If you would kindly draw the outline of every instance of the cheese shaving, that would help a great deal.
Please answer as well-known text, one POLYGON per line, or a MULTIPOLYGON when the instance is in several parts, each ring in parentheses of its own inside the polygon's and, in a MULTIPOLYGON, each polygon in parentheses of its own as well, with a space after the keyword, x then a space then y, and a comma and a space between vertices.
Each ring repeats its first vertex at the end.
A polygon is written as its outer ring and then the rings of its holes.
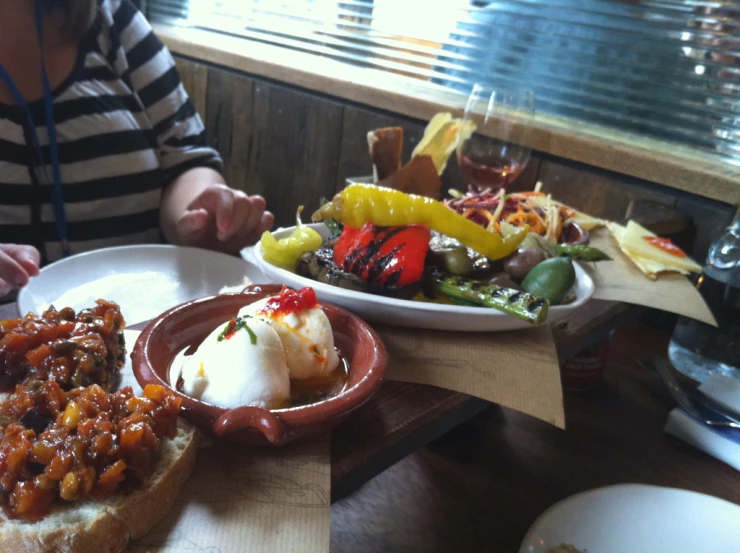
POLYGON ((549 242, 554 243, 557 241, 557 224, 558 212, 557 206, 553 206, 551 195, 547 194, 546 201, 544 208, 545 212, 546 229, 545 237, 549 242))
POLYGON ((502 213, 506 202, 504 196, 504 191, 502 188, 497 195, 499 202, 493 214, 491 221, 490 227, 494 225, 498 222, 502 213))

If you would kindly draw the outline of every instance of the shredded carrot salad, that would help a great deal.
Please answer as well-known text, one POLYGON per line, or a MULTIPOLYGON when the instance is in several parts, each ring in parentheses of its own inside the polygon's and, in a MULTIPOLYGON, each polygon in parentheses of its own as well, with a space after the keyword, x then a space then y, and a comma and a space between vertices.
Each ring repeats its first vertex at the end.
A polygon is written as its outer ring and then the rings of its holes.
POLYGON ((465 217, 488 229, 501 233, 501 221, 520 227, 528 225, 530 231, 546 237, 550 242, 557 242, 561 237, 564 227, 571 222, 575 214, 571 209, 553 202, 544 192, 525 192, 506 194, 503 189, 493 193, 488 189, 479 191, 471 187, 467 193, 451 191, 453 198, 446 200, 445 204, 465 217), (546 199, 535 202, 533 198, 546 199))

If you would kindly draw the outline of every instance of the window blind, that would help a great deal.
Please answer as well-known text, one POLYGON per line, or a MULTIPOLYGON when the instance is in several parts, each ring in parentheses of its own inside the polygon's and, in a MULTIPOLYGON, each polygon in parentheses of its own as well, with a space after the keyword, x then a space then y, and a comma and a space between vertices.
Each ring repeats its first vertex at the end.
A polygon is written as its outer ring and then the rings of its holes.
POLYGON ((505 88, 527 88, 534 92, 537 111, 618 129, 719 154, 734 163, 740 162, 740 3, 735 1, 671 0, 504 0, 490 1, 436 0, 146 0, 146 8, 151 21, 202 28, 325 56, 348 63, 400 74, 468 93, 475 82, 505 88))

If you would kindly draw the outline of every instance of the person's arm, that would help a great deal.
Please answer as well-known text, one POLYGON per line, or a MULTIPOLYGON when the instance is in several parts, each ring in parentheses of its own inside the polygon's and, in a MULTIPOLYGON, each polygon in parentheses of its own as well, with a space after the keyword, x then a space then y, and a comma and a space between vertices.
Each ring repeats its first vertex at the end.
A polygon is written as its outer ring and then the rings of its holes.
POLYGON ((154 34, 148 22, 129 0, 108 0, 112 14, 111 34, 117 36, 120 47, 113 59, 114 68, 132 87, 151 122, 166 186, 163 193, 159 222, 167 242, 183 245, 191 245, 232 252, 256 240, 263 231, 272 227, 273 217, 265 209, 265 201, 258 196, 250 197, 240 191, 229 188, 221 174, 222 162, 216 151, 207 146, 203 124, 181 82, 173 59, 169 52, 154 34))

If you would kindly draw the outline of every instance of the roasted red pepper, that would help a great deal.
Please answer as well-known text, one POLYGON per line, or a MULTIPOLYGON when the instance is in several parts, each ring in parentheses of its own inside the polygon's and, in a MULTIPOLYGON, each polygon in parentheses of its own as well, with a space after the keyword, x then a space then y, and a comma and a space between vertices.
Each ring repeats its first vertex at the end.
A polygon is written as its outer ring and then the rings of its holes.
POLYGON ((306 287, 296 291, 284 286, 280 294, 269 299, 263 308, 260 312, 272 316, 285 315, 311 309, 318 306, 318 300, 313 288, 306 287))
POLYGON ((397 227, 378 227, 368 222, 360 229, 345 226, 334 248, 334 261, 343 270, 354 274, 369 282, 383 286, 403 286, 415 283, 421 279, 430 239, 430 231, 426 226, 416 225, 397 227))
POLYGON ((680 258, 687 258, 686 253, 673 243, 670 239, 656 236, 644 236, 643 238, 646 242, 667 253, 680 258))

